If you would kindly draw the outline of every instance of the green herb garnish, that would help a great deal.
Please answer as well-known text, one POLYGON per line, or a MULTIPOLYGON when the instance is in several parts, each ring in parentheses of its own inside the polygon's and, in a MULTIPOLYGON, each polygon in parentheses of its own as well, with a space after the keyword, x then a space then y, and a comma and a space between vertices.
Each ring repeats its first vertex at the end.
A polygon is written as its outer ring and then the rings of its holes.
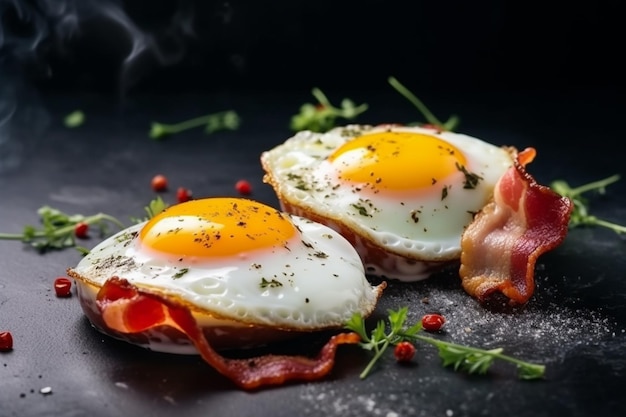
POLYGON ((57 209, 47 206, 42 206, 37 212, 41 221, 41 226, 26 225, 21 233, 12 234, 6 233, 0 233, 0 239, 7 240, 19 240, 32 246, 42 252, 53 249, 61 249, 69 247, 75 247, 83 254, 86 249, 76 245, 76 240, 75 231, 77 224, 82 223, 98 227, 101 236, 105 236, 108 232, 108 226, 112 224, 124 229, 124 225, 114 217, 104 213, 100 213, 89 216, 85 216, 80 214, 69 215, 57 209))
POLYGON ((265 279, 267 278, 262 277, 260 285, 261 286, 259 287, 263 289, 269 287, 271 288, 280 287, 284 285, 279 281, 275 279, 269 280, 265 279))
POLYGON ((453 131, 458 125, 460 121, 457 115, 452 115, 444 124, 424 105, 422 101, 415 96, 411 91, 398 81, 395 77, 392 76, 388 78, 389 84, 397 91, 413 104, 426 120, 427 124, 440 128, 447 131, 453 131))
POLYGON ((575 188, 570 187, 568 183, 563 180, 555 180, 549 185, 553 190, 562 196, 570 198, 574 206, 570 218, 569 227, 572 228, 580 226, 600 226, 608 228, 619 234, 626 233, 626 226, 621 225, 597 218, 589 213, 589 201, 582 194, 591 191, 596 191, 597 193, 604 194, 607 186, 618 181, 620 177, 618 174, 613 176, 586 184, 575 188))
MULTIPOLYGON (((0 233, 0 240, 18 240, 29 244, 43 253, 49 250, 75 247, 80 253, 85 254, 89 252, 87 248, 77 245, 76 226, 82 223, 96 227, 101 237, 109 236, 109 226, 114 225, 121 229, 127 227, 116 218, 108 214, 100 213, 88 216, 77 214, 70 215, 50 206, 42 206, 36 211, 40 218, 41 226, 26 225, 21 233, 0 233)), ((167 206, 159 195, 144 208, 148 216, 142 219, 130 219, 136 223, 147 220, 164 210, 167 206)))
POLYGON ((240 124, 240 118, 235 111, 229 110, 210 114, 174 124, 166 124, 155 122, 152 123, 149 135, 152 139, 158 140, 166 136, 179 133, 194 128, 204 126, 205 133, 209 134, 223 130, 235 130, 239 128, 240 124))
POLYGON ((152 218, 166 209, 167 205, 159 195, 157 197, 150 201, 148 205, 144 207, 144 209, 147 215, 146 220, 148 220, 152 218))
POLYGON ((363 348, 371 351, 375 354, 360 375, 363 380, 369 375, 377 362, 389 346, 394 346, 403 341, 421 341, 436 347, 444 367, 450 366, 457 371, 463 371, 473 374, 485 374, 496 359, 516 364, 519 379, 535 379, 542 378, 545 373, 545 366, 543 365, 525 362, 504 354, 501 348, 486 350, 443 341, 438 339, 420 334, 423 329, 421 321, 407 328, 405 327, 408 311, 407 306, 396 310, 388 310, 388 316, 387 323, 383 320, 378 321, 376 327, 368 334, 363 317, 359 313, 354 314, 345 327, 359 335, 362 341, 359 345, 363 348))
POLYGON ((189 269, 187 268, 183 268, 178 271, 178 272, 173 275, 173 278, 176 279, 180 278, 185 275, 185 274, 189 272, 189 269))
POLYGON ((85 115, 82 111, 78 110, 72 112, 65 116, 64 121, 64 125, 69 128, 75 128, 81 126, 85 121, 85 115))
POLYGON ((292 117, 290 126, 293 131, 309 130, 316 132, 326 132, 335 126, 336 119, 341 118, 348 120, 354 119, 369 108, 366 102, 356 107, 352 100, 345 98, 341 101, 341 108, 333 106, 323 92, 318 88, 312 88, 312 95, 318 100, 318 104, 306 103, 300 107, 300 112, 292 117))

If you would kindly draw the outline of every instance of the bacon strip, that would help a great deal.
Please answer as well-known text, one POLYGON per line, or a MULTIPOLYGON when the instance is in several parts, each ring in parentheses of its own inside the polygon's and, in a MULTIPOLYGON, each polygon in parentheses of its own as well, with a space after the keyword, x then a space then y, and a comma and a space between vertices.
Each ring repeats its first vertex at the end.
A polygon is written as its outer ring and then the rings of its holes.
POLYGON ((330 338, 315 358, 301 356, 269 355, 244 359, 231 359, 221 356, 212 348, 194 319, 189 309, 174 300, 162 295, 138 288, 127 281, 118 277, 109 278, 98 292, 96 302, 101 312, 104 323, 113 330, 123 333, 137 333, 159 326, 171 326, 186 334, 196 347, 205 361, 242 388, 249 390, 271 385, 280 385, 292 380, 317 380, 327 375, 333 369, 337 347, 341 344, 356 344, 361 340, 356 333, 340 333, 330 338))
POLYGON ((528 302, 534 292, 534 270, 536 261, 540 255, 557 247, 565 238, 573 205, 570 199, 561 196, 548 187, 538 184, 532 176, 526 171, 525 166, 534 159, 536 152, 534 148, 528 148, 518 154, 513 166, 501 177, 494 190, 494 199, 477 214, 474 220, 463 233, 461 245, 462 250, 460 273, 464 289, 483 303, 496 293, 500 293, 508 297, 510 305, 522 305, 528 302))

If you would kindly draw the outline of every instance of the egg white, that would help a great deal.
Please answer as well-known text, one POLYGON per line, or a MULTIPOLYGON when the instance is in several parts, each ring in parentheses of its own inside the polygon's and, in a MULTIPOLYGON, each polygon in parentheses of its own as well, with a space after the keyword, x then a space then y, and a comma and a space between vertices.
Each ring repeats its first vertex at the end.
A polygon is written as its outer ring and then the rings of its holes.
POLYGON ((141 250, 137 243, 138 233, 145 223, 137 224, 106 239, 93 248, 73 269, 73 274, 81 277, 87 285, 83 290, 94 292, 112 276, 123 278, 140 288, 145 287, 182 298, 202 312, 207 313, 205 318, 215 321, 217 316, 222 326, 226 321, 235 326, 259 325, 292 330, 308 331, 341 326, 356 312, 367 315, 372 312, 382 289, 372 286, 365 277, 364 268, 355 249, 340 235, 330 228, 296 216, 288 216, 300 232, 283 247, 256 250, 211 260, 197 259, 188 263, 176 261, 141 250))

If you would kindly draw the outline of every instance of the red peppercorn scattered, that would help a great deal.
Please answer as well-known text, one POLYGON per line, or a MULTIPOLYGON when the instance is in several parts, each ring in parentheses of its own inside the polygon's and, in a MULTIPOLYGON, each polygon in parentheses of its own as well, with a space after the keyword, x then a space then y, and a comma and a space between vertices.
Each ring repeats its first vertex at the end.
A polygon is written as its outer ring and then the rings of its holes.
POLYGON ((422 325, 424 330, 433 332, 438 331, 441 329, 445 322, 444 317, 438 314, 428 314, 423 316, 422 321, 422 325))
POLYGON ((159 174, 154 176, 151 182, 152 189, 157 192, 165 191, 167 189, 168 183, 167 178, 164 176, 159 174))
POLYGON ((252 189, 252 188, 249 182, 245 180, 240 180, 236 183, 235 187, 239 194, 243 195, 247 195, 251 193, 252 189))
POLYGON ((395 347, 394 351, 394 355, 397 361, 403 363, 410 362, 414 355, 416 351, 415 346, 411 343, 407 341, 403 341, 398 343, 395 347))
POLYGON ((190 190, 183 187, 179 187, 177 190, 177 194, 176 195, 178 203, 182 203, 188 201, 192 199, 192 194, 190 190))
POLYGON ((78 238, 83 239, 87 237, 87 233, 89 228, 89 224, 82 222, 75 224, 75 230, 74 228, 75 236, 78 238))
POLYGON ((0 331, 0 352, 4 352, 11 351, 13 348, 13 339, 11 333, 7 331, 0 331))
POLYGON ((67 297, 71 295, 71 281, 67 278, 63 277, 59 277, 55 279, 54 284, 55 294, 56 292, 57 297, 67 297))

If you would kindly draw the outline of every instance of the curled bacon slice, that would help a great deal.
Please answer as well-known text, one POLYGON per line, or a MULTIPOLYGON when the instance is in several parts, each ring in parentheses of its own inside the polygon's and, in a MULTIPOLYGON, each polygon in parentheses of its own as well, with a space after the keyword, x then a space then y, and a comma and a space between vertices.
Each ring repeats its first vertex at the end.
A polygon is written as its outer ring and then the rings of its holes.
POLYGON ((483 303, 495 294, 500 293, 507 297, 510 305, 521 305, 527 303, 534 293, 534 270, 536 261, 540 255, 558 246, 564 239, 567 233, 570 216, 573 207, 570 199, 561 196, 548 187, 538 184, 532 176, 526 171, 525 166, 534 159, 536 152, 534 148, 527 148, 518 154, 513 166, 501 177, 495 187, 493 200, 478 213, 463 234, 461 244, 462 251, 460 273, 464 289, 483 303))
POLYGON ((271 355, 242 359, 232 359, 221 356, 212 348, 188 308, 165 296, 134 286, 126 280, 118 277, 109 278, 98 292, 96 302, 101 312, 104 323, 112 330, 123 333, 138 333, 160 325, 172 326, 185 334, 194 344, 204 360, 222 374, 244 389, 254 389, 270 385, 279 385, 291 380, 317 380, 327 375, 333 368, 337 346, 341 344, 356 344, 361 340, 356 333, 342 333, 332 336, 315 358, 300 356, 271 355))

